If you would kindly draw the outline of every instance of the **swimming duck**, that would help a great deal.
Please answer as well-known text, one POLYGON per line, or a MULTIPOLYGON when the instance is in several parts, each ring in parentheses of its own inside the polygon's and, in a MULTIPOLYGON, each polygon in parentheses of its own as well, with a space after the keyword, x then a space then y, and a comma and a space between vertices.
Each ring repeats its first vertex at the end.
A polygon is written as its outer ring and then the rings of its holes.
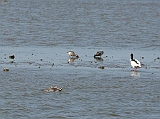
POLYGON ((130 61, 131 65, 134 69, 135 72, 137 68, 141 68, 141 64, 139 60, 138 62, 138 60, 133 58, 133 54, 131 54, 131 58, 130 61))
POLYGON ((51 87, 42 91, 47 92, 51 92, 62 91, 62 88, 59 88, 56 86, 53 87, 52 85, 51 87))

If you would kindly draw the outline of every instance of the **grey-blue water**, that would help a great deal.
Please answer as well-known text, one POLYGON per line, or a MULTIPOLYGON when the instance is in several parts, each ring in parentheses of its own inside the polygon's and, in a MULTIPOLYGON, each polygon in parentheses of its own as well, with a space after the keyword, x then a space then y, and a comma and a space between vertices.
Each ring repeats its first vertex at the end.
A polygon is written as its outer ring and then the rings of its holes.
POLYGON ((160 1, 156 0, 145 0, 141 1, 135 0, 116 0, 112 1, 108 0, 0 0, 0 119, 10 119, 14 118, 27 119, 51 118, 60 119, 101 119, 159 119, 160 115, 160 38, 160 1), (136 70, 137 72, 132 71, 129 60, 131 52, 142 64, 142 68, 136 70), (63 87, 62 92, 42 92, 51 86, 63 87), (81 57, 78 59, 69 59, 66 51, 73 50, 81 57), (104 54, 101 59, 94 59, 93 56, 98 50, 103 50, 104 54), (11 54, 16 55, 14 60, 8 59, 11 54), (9 68, 8 72, 3 71, 3 68, 9 68), (104 65, 104 69, 98 68, 104 65))

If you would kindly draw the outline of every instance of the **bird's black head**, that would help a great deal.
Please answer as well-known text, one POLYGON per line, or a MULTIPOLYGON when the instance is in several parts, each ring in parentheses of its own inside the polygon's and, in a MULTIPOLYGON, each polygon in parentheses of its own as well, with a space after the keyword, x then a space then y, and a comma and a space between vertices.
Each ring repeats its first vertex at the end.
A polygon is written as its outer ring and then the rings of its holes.
POLYGON ((76 53, 76 58, 80 58, 79 57, 76 53))
POLYGON ((133 59, 133 54, 131 54, 131 59, 133 59))
POLYGON ((10 59, 14 59, 16 57, 14 55, 10 55, 9 57, 10 59))

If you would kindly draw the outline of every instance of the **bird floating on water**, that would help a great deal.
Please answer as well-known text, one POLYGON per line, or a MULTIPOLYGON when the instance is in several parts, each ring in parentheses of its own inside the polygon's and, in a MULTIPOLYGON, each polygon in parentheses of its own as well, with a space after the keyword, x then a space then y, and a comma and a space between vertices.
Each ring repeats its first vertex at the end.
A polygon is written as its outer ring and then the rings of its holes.
POLYGON ((70 58, 78 58, 80 57, 76 54, 75 53, 74 51, 68 51, 67 54, 68 54, 70 58))
POLYGON ((94 56, 95 57, 101 57, 103 55, 104 51, 100 50, 102 51, 97 51, 96 55, 95 53, 94 56))
POLYGON ((139 60, 138 62, 138 60, 133 58, 133 54, 131 54, 131 58, 130 61, 131 65, 134 69, 135 72, 137 68, 141 68, 141 64, 139 60))
POLYGON ((7 71, 5 72, 9 71, 9 68, 4 68, 3 71, 7 71))
POLYGON ((42 90, 45 92, 51 92, 62 91, 62 88, 58 88, 57 86, 52 87, 54 86, 49 87, 48 89, 42 90))

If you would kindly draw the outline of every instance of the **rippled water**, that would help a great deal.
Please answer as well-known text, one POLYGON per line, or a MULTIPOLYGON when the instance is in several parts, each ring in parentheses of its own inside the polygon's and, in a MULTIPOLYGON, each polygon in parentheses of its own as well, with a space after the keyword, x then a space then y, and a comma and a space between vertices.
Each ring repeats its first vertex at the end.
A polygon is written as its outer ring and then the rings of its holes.
POLYGON ((159 57, 160 43, 159 37, 160 33, 160 2, 146 0, 140 1, 134 0, 130 1, 128 0, 118 1, 102 0, 98 1, 94 0, 31 0, 0 0, 0 65, 1 69, 0 74, 0 117, 9 119, 12 118, 61 118, 88 118, 115 118, 117 119, 122 118, 155 119, 159 119, 160 115, 160 93, 159 89, 160 85, 160 61, 159 57), (139 59, 142 63, 142 68, 137 70, 137 72, 133 72, 129 62, 130 53, 134 53, 135 58, 139 59), (81 57, 78 59, 69 59, 66 53, 69 50, 73 50, 81 57), (42 92, 51 86, 63 87, 62 92, 42 92), (104 54, 101 59, 94 59, 93 54, 98 50, 103 50, 104 54), (12 54, 16 55, 13 62, 7 57, 12 54), (5 67, 9 68, 8 72, 2 71, 5 67), (102 65, 105 69, 99 69, 102 65))

